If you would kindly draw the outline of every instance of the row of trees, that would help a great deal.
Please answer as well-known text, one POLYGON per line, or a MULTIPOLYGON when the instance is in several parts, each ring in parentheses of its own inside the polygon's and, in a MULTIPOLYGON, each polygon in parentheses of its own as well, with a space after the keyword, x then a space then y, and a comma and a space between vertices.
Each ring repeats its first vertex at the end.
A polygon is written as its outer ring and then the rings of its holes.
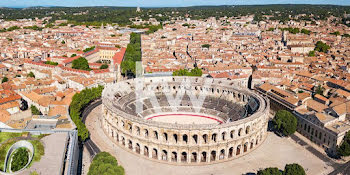
POLYGON ((173 76, 202 76, 202 70, 196 67, 197 68, 195 68, 190 71, 186 69, 180 69, 173 72, 173 76))
POLYGON ((128 74, 130 73, 135 75, 136 71, 135 65, 136 67, 136 61, 141 61, 141 35, 136 33, 131 33, 130 36, 130 42, 127 46, 126 52, 124 56, 124 58, 121 64, 122 72, 124 74, 128 74))
POLYGON ((295 163, 293 164, 287 164, 284 169, 284 171, 277 169, 279 168, 273 167, 268 168, 261 170, 260 169, 257 173, 257 175, 306 175, 304 168, 300 165, 295 163))
POLYGON ((109 153, 107 152, 99 152, 94 158, 89 168, 89 170, 88 175, 124 175, 125 173, 124 168, 118 164, 117 160, 109 153))
POLYGON ((89 104, 90 102, 95 100, 101 97, 104 86, 99 86, 98 87, 87 89, 82 90, 80 93, 77 93, 73 96, 72 101, 70 105, 70 116, 73 121, 77 127, 78 133, 78 135, 81 141, 85 141, 88 138, 89 134, 87 129, 85 125, 81 120, 80 116, 81 114, 81 110, 89 104))
MULTIPOLYGON (((287 28, 280 28, 280 30, 285 31, 287 31, 293 34, 301 33, 309 35, 310 33, 311 35, 311 31, 306 29, 301 29, 301 30, 298 28, 294 28, 291 27, 287 28)), ((268 29, 271 30, 271 29, 272 28, 268 29)))

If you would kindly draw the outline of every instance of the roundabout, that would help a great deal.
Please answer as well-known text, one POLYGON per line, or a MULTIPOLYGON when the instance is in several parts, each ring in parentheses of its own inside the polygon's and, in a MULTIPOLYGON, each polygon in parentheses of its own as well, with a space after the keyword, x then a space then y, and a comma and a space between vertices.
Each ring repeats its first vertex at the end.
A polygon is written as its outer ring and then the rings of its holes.
POLYGON ((238 81, 212 79, 193 77, 155 77, 151 78, 144 78, 141 90, 145 90, 140 97, 139 91, 140 87, 136 79, 124 81, 108 86, 104 89, 102 97, 102 114, 101 122, 104 131, 112 141, 121 147, 141 156, 149 159, 172 164, 208 164, 221 162, 234 159, 247 154, 258 147, 263 142, 267 135, 267 125, 269 110, 269 102, 263 97, 241 86, 242 82, 238 81), (138 110, 138 104, 142 104, 142 110, 138 110), (204 94, 204 98, 199 97, 204 94))

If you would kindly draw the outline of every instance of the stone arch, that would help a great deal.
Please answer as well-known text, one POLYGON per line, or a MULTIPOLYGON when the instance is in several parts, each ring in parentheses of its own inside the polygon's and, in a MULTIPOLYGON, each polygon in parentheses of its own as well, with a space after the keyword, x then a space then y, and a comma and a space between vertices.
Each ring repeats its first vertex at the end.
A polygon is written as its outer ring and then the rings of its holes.
POLYGON ((122 136, 121 135, 122 145, 126 146, 125 145, 125 138, 122 136))
POLYGON ((238 131, 238 135, 239 137, 243 135, 242 134, 243 129, 241 127, 238 131))
POLYGON ((149 135, 149 134, 147 129, 145 129, 144 131, 144 135, 147 139, 149 135))
POLYGON ((248 134, 250 133, 250 126, 247 126, 246 129, 245 133, 248 134))
POLYGON ((229 158, 233 157, 234 148, 232 147, 229 148, 229 152, 228 156, 229 158))
POLYGON ((188 142, 188 138, 187 134, 183 134, 182 139, 187 145, 188 142))
POLYGON ((197 162, 197 153, 196 152, 192 152, 191 158, 191 162, 197 162))
POLYGON ((203 151, 201 154, 201 162, 206 162, 207 160, 207 152, 203 151))
POLYGON ((224 142, 226 139, 226 132, 222 132, 221 137, 221 138, 224 142))
POLYGON ((187 162, 187 155, 188 157, 187 152, 182 152, 181 155, 181 162, 187 162))
POLYGON ((165 131, 163 134, 163 137, 166 142, 167 140, 168 142, 168 135, 165 131))
POLYGON ((233 139, 234 138, 235 130, 231 130, 230 133, 230 138, 233 139))
POLYGON ((140 127, 136 126, 136 134, 139 135, 140 135, 140 127))
POLYGON ((171 155, 171 161, 173 162, 177 162, 177 152, 173 151, 171 155))
POLYGON ((132 150, 133 149, 132 140, 129 139, 128 144, 128 148, 132 150))
POLYGON ((157 141, 158 139, 158 132, 157 131, 153 131, 153 136, 157 141))
POLYGON ((220 152, 219 156, 219 160, 221 160, 225 158, 225 150, 223 148, 220 152))
POLYGON ((254 145, 254 140, 255 139, 251 140, 250 145, 250 149, 253 149, 254 145))
POLYGON ((149 156, 149 150, 147 146, 144 146, 144 154, 145 156, 149 156))
POLYGON ((202 136, 203 138, 204 143, 208 143, 208 136, 209 135, 205 134, 202 136))
POLYGON ((243 152, 247 152, 248 148, 248 143, 247 141, 244 145, 244 147, 243 152))
POLYGON ((173 138, 176 144, 178 142, 178 138, 177 134, 173 134, 173 138))
POLYGON ((167 161, 168 157, 168 152, 166 150, 162 150, 161 159, 165 161, 167 161))
POLYGON ((139 144, 140 143, 136 143, 135 149, 136 153, 140 154, 140 148, 141 148, 139 144))
POLYGON ((217 134, 215 132, 213 135, 212 133, 212 138, 211 139, 212 141, 217 142, 217 134))
POLYGON ((158 150, 155 148, 153 148, 152 153, 152 158, 154 159, 158 159, 158 150))
POLYGON ((241 151, 241 145, 238 145, 236 149, 236 155, 240 155, 241 151))
POLYGON ((199 135, 195 134, 192 136, 194 142, 196 143, 194 144, 198 144, 198 136, 199 135))
POLYGON ((212 150, 210 154, 210 161, 215 161, 216 159, 216 154, 217 154, 215 150, 212 150))

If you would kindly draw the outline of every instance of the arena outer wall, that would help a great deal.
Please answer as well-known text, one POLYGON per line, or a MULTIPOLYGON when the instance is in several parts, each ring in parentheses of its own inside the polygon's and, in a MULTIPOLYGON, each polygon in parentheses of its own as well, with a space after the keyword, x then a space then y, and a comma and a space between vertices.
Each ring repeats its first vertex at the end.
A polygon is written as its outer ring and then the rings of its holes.
MULTIPOLYGON (((144 79, 145 84, 155 82, 167 82, 175 92, 178 88, 184 88, 181 84, 182 79, 186 79, 192 81, 190 89, 198 93, 205 91, 210 92, 212 96, 223 97, 229 100, 239 103, 247 103, 248 99, 253 97, 258 101, 259 105, 258 109, 250 116, 236 121, 228 122, 217 125, 209 124, 203 124, 193 125, 164 123, 146 120, 134 115, 129 114, 115 107, 113 101, 113 95, 117 92, 123 93, 134 90, 132 87, 136 80, 134 79, 116 83, 105 88, 102 99, 103 100, 102 107, 103 116, 101 118, 102 126, 111 141, 128 150, 143 157, 157 161, 167 163, 183 165, 189 164, 193 165, 216 163, 231 160, 247 154, 257 148, 265 139, 267 135, 267 130, 269 110, 269 101, 263 97, 251 91, 245 87, 245 81, 239 80, 233 80, 211 79, 212 83, 209 87, 202 87, 205 78, 183 77, 155 77, 144 79)), ((160 83, 159 87, 164 88, 160 83)))

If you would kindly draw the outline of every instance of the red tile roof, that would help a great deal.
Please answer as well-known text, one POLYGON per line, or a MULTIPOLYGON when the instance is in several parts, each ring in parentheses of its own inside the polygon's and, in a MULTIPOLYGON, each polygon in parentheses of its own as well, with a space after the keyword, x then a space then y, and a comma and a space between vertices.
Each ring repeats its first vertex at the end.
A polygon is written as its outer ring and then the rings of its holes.
POLYGON ((116 53, 113 57, 114 64, 121 64, 122 61, 124 57, 126 50, 126 48, 121 48, 119 52, 116 53))

